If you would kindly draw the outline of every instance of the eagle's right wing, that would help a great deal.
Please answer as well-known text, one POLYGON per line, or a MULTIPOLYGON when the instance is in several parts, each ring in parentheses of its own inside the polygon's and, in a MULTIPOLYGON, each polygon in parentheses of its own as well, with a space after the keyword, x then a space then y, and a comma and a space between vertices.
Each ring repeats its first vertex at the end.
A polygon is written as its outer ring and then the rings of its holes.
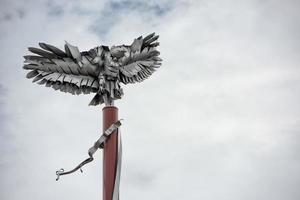
POLYGON ((47 88, 48 87, 52 87, 53 89, 74 94, 79 94, 83 93, 86 94, 92 92, 97 92, 99 87, 98 80, 98 76, 99 70, 96 63, 94 62, 96 57, 103 52, 101 48, 92 49, 88 52, 79 52, 78 48, 69 44, 66 41, 65 48, 65 52, 51 45, 43 43, 39 43, 39 46, 43 49, 31 47, 27 49, 33 53, 37 55, 28 55, 24 56, 25 60, 24 62, 25 64, 23 68, 26 70, 30 70, 26 77, 29 78, 33 78, 33 82, 40 81, 37 83, 41 85, 45 84, 47 88))
POLYGON ((141 36, 134 40, 133 44, 129 47, 130 51, 130 56, 127 60, 125 65, 120 66, 120 79, 124 84, 140 82, 144 80, 154 73, 155 70, 161 66, 162 59, 158 57, 160 53, 156 48, 159 44, 158 40, 159 36, 152 33, 144 38, 141 36))

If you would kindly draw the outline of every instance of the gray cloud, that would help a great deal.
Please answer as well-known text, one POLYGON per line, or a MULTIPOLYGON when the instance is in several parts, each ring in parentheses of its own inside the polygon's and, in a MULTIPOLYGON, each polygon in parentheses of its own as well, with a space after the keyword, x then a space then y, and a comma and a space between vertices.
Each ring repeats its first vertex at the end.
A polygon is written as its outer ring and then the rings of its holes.
POLYGON ((150 1, 128 0, 123 1, 109 1, 104 5, 103 12, 101 12, 91 27, 91 30, 94 31, 102 37, 106 37, 112 27, 119 24, 120 21, 127 20, 129 24, 133 17, 139 16, 139 17, 143 18, 143 21, 150 23, 154 21, 157 21, 163 16, 170 12, 175 3, 174 1, 170 1, 163 3, 150 1))
POLYGON ((10 200, 23 198, 34 199, 95 199, 101 197, 101 155, 97 154, 95 162, 84 168, 84 174, 78 173, 62 179, 59 183, 55 182, 55 170, 62 167, 69 169, 86 157, 86 151, 97 137, 101 128, 101 110, 86 106, 93 96, 74 96, 59 93, 31 83, 25 79, 25 72, 21 69, 23 56, 28 46, 35 46, 40 40, 62 47, 64 39, 79 46, 80 50, 86 50, 100 44, 130 44, 134 38, 154 31, 161 35, 160 39, 163 65, 149 80, 137 85, 125 85, 125 97, 116 103, 119 108, 121 117, 125 119, 122 134, 124 151, 121 186, 121 197, 125 199, 135 199, 139 197, 146 199, 216 199, 229 200, 238 199, 280 199, 298 200, 300 195, 297 188, 300 182, 299 133, 300 110, 299 103, 299 18, 297 1, 230 1, 167 1, 146 3, 127 1, 92 1, 88 3, 81 1, 68 2, 62 1, 51 1, 54 6, 50 6, 48 1, 30 2, 12 1, 3 3, 6 13, 14 13, 21 7, 24 11, 23 18, 13 17, 9 20, 0 21, 1 32, 0 37, 1 52, 0 75, 1 121, 0 146, 1 158, 0 162, 1 198, 10 200), (54 13, 56 9, 61 10, 61 17, 54 13), (105 32, 101 34, 101 26, 105 32))
POLYGON ((48 11, 48 15, 55 17, 62 17, 64 13, 64 9, 63 5, 59 5, 55 3, 57 2, 49 1, 47 3, 48 11))

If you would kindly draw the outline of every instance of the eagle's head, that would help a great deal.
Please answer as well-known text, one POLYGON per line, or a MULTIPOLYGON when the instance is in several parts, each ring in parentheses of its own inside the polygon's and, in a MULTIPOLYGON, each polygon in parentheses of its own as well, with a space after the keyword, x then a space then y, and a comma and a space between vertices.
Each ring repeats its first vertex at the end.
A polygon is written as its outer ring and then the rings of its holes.
POLYGON ((111 59, 114 64, 118 64, 122 66, 122 65, 126 64, 130 57, 130 47, 128 46, 122 45, 120 46, 112 46, 110 49, 110 53, 111 59))
POLYGON ((104 69, 104 73, 112 78, 115 77, 115 78, 119 76, 118 75, 120 67, 125 66, 128 62, 130 59, 130 47, 128 46, 122 45, 120 46, 112 46, 111 48, 106 51, 104 51, 103 64, 104 69))

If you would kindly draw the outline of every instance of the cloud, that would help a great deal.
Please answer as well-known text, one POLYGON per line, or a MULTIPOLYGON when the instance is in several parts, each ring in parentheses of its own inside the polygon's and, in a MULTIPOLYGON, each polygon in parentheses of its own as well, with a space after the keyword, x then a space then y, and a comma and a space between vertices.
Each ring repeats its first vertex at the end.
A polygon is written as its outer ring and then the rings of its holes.
POLYGON ((62 47, 65 39, 83 51, 98 45, 130 44, 134 38, 156 31, 160 36, 160 50, 164 59, 162 67, 148 80, 140 84, 123 86, 125 94, 122 100, 116 102, 124 122, 122 130, 124 152, 121 185, 121 197, 128 199, 142 198, 147 199, 275 199, 299 199, 298 185, 300 181, 299 170, 299 96, 299 55, 298 3, 294 1, 238 1, 230 0, 225 2, 215 1, 134 1, 92 1, 88 3, 81 1, 1 1, 0 40, 1 49, 0 78, 1 119, 0 148, 1 155, 0 168, 1 188, 0 193, 4 199, 18 199, 25 196, 29 199, 101 198, 101 154, 95 156, 95 162, 84 168, 84 174, 78 173, 62 179, 59 183, 55 182, 55 170, 62 167, 69 169, 86 157, 86 151, 98 136, 101 129, 101 110, 87 106, 92 96, 74 96, 57 92, 32 83, 24 78, 26 73, 21 69, 24 55, 28 46, 35 46, 41 41, 62 47), (18 10, 22 10, 23 15, 19 18, 18 10))
POLYGON ((127 0, 125 1, 110 1, 105 4, 102 12, 98 16, 91 27, 91 30, 95 32, 102 37, 107 38, 108 35, 113 27, 119 24, 123 20, 127 21, 126 24, 132 22, 136 16, 142 17, 143 22, 151 23, 158 20, 172 10, 172 8, 177 1, 168 1, 164 3, 155 2, 151 1, 137 1, 127 0))

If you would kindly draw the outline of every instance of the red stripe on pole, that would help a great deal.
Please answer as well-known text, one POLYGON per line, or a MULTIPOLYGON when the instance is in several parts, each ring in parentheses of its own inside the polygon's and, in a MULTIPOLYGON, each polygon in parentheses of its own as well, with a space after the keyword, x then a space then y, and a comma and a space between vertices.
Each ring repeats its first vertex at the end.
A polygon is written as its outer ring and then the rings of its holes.
MULTIPOLYGON (((110 136, 106 142, 105 142, 103 150, 103 200, 112 200, 113 194, 114 186, 116 175, 117 164, 118 156, 118 136, 115 130, 110 136)), ((103 108, 103 132, 112 124, 118 121, 118 108, 113 106, 107 106, 103 108)))

